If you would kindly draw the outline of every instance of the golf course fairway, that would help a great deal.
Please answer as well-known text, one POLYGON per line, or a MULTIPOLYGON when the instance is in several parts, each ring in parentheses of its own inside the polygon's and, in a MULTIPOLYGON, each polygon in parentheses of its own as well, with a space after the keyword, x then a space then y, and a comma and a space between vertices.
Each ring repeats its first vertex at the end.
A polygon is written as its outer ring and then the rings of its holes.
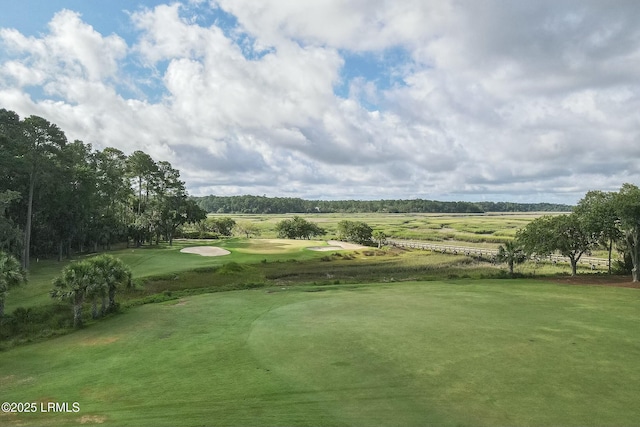
POLYGON ((640 295, 636 289, 559 285, 531 280, 459 280, 447 282, 421 282, 258 289, 209 294, 132 308, 122 314, 66 336, 0 352, 0 395, 3 402, 77 403, 80 411, 22 413, 0 412, 0 426, 62 425, 147 426, 258 425, 361 425, 635 425, 640 419, 640 295))

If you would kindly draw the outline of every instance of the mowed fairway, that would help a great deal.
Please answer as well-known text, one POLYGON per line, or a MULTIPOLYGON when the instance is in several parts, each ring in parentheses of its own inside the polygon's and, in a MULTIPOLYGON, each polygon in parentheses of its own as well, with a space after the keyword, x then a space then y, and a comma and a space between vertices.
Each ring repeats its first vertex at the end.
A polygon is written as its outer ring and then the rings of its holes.
POLYGON ((145 305, 70 335, 0 353, 0 397, 8 402, 79 402, 80 413, 0 414, 0 425, 142 425, 146 426, 265 425, 637 425, 640 418, 640 295, 636 289, 565 286, 525 280, 402 283, 318 288, 263 289, 200 295, 169 303, 145 305))

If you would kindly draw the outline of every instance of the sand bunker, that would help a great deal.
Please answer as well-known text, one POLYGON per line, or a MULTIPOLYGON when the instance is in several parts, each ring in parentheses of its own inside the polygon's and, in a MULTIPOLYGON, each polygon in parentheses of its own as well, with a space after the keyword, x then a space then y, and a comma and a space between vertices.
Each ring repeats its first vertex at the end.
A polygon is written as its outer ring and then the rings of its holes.
POLYGON ((315 251, 325 251, 346 250, 354 250, 365 249, 368 247, 361 245, 332 240, 326 242, 331 246, 321 246, 307 247, 307 249, 315 251))
POLYGON ((208 246, 200 246, 196 247, 190 247, 181 249, 180 252, 184 253, 197 254, 203 256, 222 256, 230 254, 229 251, 218 247, 208 246))
POLYGON ((330 251, 343 250, 345 249, 339 246, 314 246, 312 247, 307 247, 306 249, 314 251, 330 251))

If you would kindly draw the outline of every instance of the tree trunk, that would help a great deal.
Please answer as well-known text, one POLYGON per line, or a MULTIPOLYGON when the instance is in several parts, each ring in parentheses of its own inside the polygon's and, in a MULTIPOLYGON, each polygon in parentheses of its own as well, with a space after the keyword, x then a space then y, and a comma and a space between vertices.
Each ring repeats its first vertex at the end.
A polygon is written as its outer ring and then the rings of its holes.
POLYGON ((30 180, 28 201, 26 222, 24 236, 24 254, 22 262, 24 270, 27 271, 29 270, 30 258, 30 242, 31 236, 32 218, 33 200, 33 196, 35 184, 35 172, 32 170, 30 174, 30 180))
POLYGON ((572 269, 571 276, 576 276, 577 274, 577 264, 578 260, 573 257, 570 257, 571 269, 572 269))
POLYGON ((612 273, 612 249, 613 239, 610 239, 609 241, 608 252, 608 274, 611 275, 612 273))
POLYGON ((97 319, 99 316, 97 305, 97 298, 93 297, 95 298, 92 298, 92 317, 93 319, 97 319))
POLYGON ((629 243, 633 266, 632 273, 632 281, 636 282, 640 281, 640 266, 638 265, 639 261, 638 234, 634 233, 627 239, 629 243))
POLYGON ((114 311, 116 307, 115 298, 116 289, 115 286, 113 286, 109 288, 108 295, 109 302, 108 303, 108 311, 110 312, 114 311))
POLYGON ((80 298, 76 297, 74 301, 73 311, 74 313, 74 322, 73 324, 74 328, 80 328, 83 326, 82 317, 82 310, 83 300, 80 298))
POLYGON ((108 297, 105 295, 103 295, 101 299, 101 315, 103 316, 107 313, 108 301, 108 297))
POLYGON ((141 200, 142 190, 142 178, 143 177, 139 176, 139 191, 138 210, 138 215, 142 214, 141 213, 141 204, 142 198, 141 200))
POLYGON ((57 261, 60 262, 62 261, 63 255, 63 244, 61 239, 58 243, 58 252, 57 261))
POLYGON ((640 281, 640 272, 638 264, 638 253, 637 248, 633 247, 635 248, 631 248, 631 252, 633 265, 632 274, 632 282, 636 282, 640 281))
POLYGON ((5 302, 3 297, 0 297, 0 320, 4 315, 4 306, 5 302))
POLYGON ((508 263, 509 267, 510 275, 513 276, 514 274, 514 260, 512 259, 510 259, 508 263))

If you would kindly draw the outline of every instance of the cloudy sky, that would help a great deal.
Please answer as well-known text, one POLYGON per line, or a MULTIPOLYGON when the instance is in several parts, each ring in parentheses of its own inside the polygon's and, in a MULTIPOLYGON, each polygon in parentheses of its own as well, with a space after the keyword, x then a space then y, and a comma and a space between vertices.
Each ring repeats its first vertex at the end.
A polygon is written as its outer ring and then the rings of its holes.
POLYGON ((617 190, 624 181, 640 184, 640 2, 634 0, 538 0, 534 1, 450 0, 185 0, 181 2, 113 0, 25 0, 3 4, 0 20, 0 108, 12 109, 23 117, 36 114, 58 124, 71 140, 79 139, 99 149, 113 145, 127 153, 140 149, 179 168, 192 195, 259 195, 330 199, 428 198, 432 199, 575 203, 589 189, 617 190))

